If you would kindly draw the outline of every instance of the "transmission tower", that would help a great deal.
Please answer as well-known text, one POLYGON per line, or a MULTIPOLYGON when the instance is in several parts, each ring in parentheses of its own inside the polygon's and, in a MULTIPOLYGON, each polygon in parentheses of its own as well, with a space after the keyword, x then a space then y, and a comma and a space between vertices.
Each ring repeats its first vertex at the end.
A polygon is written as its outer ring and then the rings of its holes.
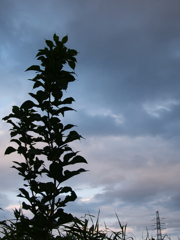
MULTIPOLYGON (((162 223, 160 220, 159 213, 157 210, 156 213, 156 223, 151 226, 156 227, 157 233, 157 240, 163 240, 162 233, 161 234, 161 229, 165 229, 165 228, 161 226, 165 224, 166 223, 162 223)), ((155 219, 151 220, 154 221, 155 219)), ((165 218, 160 218, 163 219, 165 218)))
POLYGON ((160 212, 156 211, 156 221, 157 235, 157 240, 162 240, 161 226, 161 224, 160 220, 159 213, 160 212))

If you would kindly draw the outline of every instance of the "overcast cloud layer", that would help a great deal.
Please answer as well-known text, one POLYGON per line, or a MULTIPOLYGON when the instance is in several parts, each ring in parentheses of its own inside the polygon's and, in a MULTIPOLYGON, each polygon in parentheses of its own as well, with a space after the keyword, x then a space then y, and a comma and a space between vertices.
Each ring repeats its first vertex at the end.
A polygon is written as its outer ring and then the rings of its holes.
MULTIPOLYGON (((160 217, 165 217, 166 229, 163 233, 168 233, 175 240, 180 233, 180 132, 180 0, 153 0, 149 1, 139 0, 112 0, 94 0, 90 1, 78 0, 52 0, 27 1, 21 0, 7 0, 0 3, 0 71, 1 75, 0 102, 0 118, 11 112, 12 105, 19 105, 28 98, 28 94, 32 89, 32 82, 25 80, 34 76, 32 72, 24 72, 30 65, 37 64, 35 57, 38 49, 45 46, 44 39, 51 39, 54 33, 62 37, 68 34, 69 39, 67 46, 78 50, 77 81, 70 85, 66 95, 74 97, 76 101, 73 106, 78 112, 66 114, 66 122, 78 125, 77 131, 87 139, 73 144, 74 150, 80 150, 89 163, 86 167, 90 171, 80 175, 68 182, 78 194, 78 200, 68 205, 67 210, 78 216, 82 216, 89 212, 96 215, 100 208, 101 214, 101 220, 111 227, 119 228, 115 217, 115 211, 123 224, 128 223, 128 229, 138 237, 146 232, 146 225, 155 238, 156 232, 151 225, 157 209, 160 213, 160 217)), ((7 210, 0 213, 0 218, 11 216, 10 209, 19 204, 20 199, 16 198, 18 187, 22 187, 22 180, 14 169, 10 168, 12 160, 18 160, 18 155, 2 156, 9 143, 9 126, 1 121, 0 126, 0 152, 1 156, 0 167, 0 207, 7 210)))

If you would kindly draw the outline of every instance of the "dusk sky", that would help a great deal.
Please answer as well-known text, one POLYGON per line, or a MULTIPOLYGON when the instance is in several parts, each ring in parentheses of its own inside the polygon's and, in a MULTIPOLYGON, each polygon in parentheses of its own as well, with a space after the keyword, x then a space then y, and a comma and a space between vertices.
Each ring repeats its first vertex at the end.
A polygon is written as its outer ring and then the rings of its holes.
MULTIPOLYGON (((100 221, 106 223, 109 228, 118 229, 118 224, 115 213, 119 216, 120 221, 128 226, 128 231, 134 234, 138 239, 146 234, 146 226, 151 234, 156 238, 156 231, 152 224, 157 210, 163 219, 165 229, 162 233, 167 233, 175 240, 180 234, 180 0, 174 0, 50 0, 33 0, 29 1, 21 0, 5 0, 0 2, 0 115, 1 119, 10 113, 13 105, 21 105, 25 100, 30 99, 28 93, 32 91, 32 82, 27 80, 35 76, 35 72, 24 72, 28 67, 34 64, 39 64, 35 57, 39 49, 45 47, 45 39, 52 40, 54 32, 61 38, 68 34, 67 47, 76 49, 79 53, 77 57, 76 77, 77 81, 70 84, 65 96, 72 96, 75 100, 73 107, 78 111, 65 114, 65 120, 69 123, 77 125, 76 131, 86 139, 71 145, 74 151, 81 151, 81 155, 88 161, 88 165, 82 166, 90 171, 81 174, 66 183, 73 188, 78 196, 77 200, 67 205, 66 212, 70 212, 77 216, 83 216, 88 212, 97 216, 100 208, 100 221)), ((10 125, 0 120, 0 207, 5 210, 0 212, 0 220, 12 218, 12 210, 20 204, 23 199, 16 197, 18 190, 23 184, 23 180, 15 169, 10 168, 14 161, 23 160, 14 153, 10 155, 4 156, 4 152, 10 141, 9 131, 10 125)))

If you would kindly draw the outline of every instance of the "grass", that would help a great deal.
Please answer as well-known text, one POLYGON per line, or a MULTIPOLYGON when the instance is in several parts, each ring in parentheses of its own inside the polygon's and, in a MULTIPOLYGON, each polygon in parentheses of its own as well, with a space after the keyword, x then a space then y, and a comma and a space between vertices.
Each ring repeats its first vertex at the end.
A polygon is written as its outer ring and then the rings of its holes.
POLYGON ((95 218, 95 216, 88 214, 86 214, 83 220, 77 219, 75 219, 74 223, 70 226, 64 226, 64 228, 65 234, 63 235, 59 232, 60 233, 62 238, 67 236, 70 237, 66 239, 70 239, 85 240, 98 239, 105 239, 114 240, 119 239, 124 240, 129 239, 133 239, 132 237, 128 237, 126 233, 126 229, 127 225, 122 226, 119 220, 117 215, 117 218, 119 223, 120 231, 116 232, 109 229, 105 223, 105 228, 104 230, 100 229, 99 224, 99 212, 95 223, 94 224, 93 218, 95 218))
MULTIPOLYGON (((99 222, 99 218, 100 212, 99 210, 97 218, 94 216, 90 214, 86 214, 84 217, 79 219, 77 218, 74 219, 74 222, 68 225, 63 225, 61 228, 57 229, 58 233, 58 236, 55 236, 50 239, 63 240, 135 240, 136 238, 132 234, 128 233, 127 232, 127 225, 122 225, 117 215, 116 213, 116 215, 119 226, 119 231, 114 231, 110 229, 105 225, 104 230, 100 229, 99 222), (96 219, 95 221, 93 220, 96 219)), ((21 240, 19 239, 28 240, 35 240, 31 238, 26 236, 20 238, 16 235, 23 236, 20 234, 16 234, 16 229, 14 228, 13 221, 9 221, 10 225, 6 224, 0 228, 0 231, 3 235, 2 239, 0 236, 0 239, 5 240, 21 240)), ((143 237, 139 240, 155 240, 155 239, 149 236, 149 233, 147 229, 147 235, 143 237)), ((171 239, 168 235, 164 235, 162 240, 171 240, 171 239)))
MULTIPOLYGON (((127 233, 127 223, 126 225, 122 225, 117 215, 116 213, 116 215, 119 226, 119 231, 114 231, 109 228, 104 224, 105 225, 104 230, 100 229, 99 222, 99 216, 100 212, 99 210, 98 216, 96 219, 94 215, 87 214, 81 219, 75 219, 74 224, 73 222, 70 226, 64 225, 60 232, 60 229, 59 231, 59 235, 57 239, 61 239, 70 240, 70 239, 75 240, 123 240, 134 240, 136 239, 134 235, 130 233, 127 233), (97 220, 94 222, 93 218, 97 220)), ((140 239, 141 240, 155 240, 155 239, 149 236, 149 233, 147 229, 147 235, 140 239)), ((170 236, 169 238, 168 235, 164 235, 163 240, 170 240, 170 236)))

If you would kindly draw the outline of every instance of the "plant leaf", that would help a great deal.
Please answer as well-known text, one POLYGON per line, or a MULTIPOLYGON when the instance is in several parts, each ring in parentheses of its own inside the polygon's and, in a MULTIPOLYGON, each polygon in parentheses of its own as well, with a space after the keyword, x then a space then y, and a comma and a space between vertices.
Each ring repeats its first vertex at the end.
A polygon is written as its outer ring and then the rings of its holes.
POLYGON ((74 98, 70 97, 65 99, 60 103, 63 104, 72 104, 73 101, 75 101, 74 98))
POLYGON ((68 61, 68 64, 70 67, 71 68, 74 70, 76 65, 74 61, 68 61))
POLYGON ((29 109, 35 106, 34 102, 30 101, 32 100, 28 100, 26 101, 22 104, 20 108, 23 109, 21 108, 25 109, 29 109))
POLYGON ((6 150, 4 154, 7 155, 11 153, 16 151, 16 149, 10 146, 6 149, 6 150))
POLYGON ((81 157, 83 156, 78 155, 74 157, 73 160, 70 161, 69 164, 84 163, 88 164, 86 163, 88 162, 84 159, 86 158, 81 157))
POLYGON ((54 45, 52 41, 50 40, 46 40, 47 47, 48 45, 50 49, 52 49, 54 45))
POLYGON ((39 65, 34 65, 30 66, 30 67, 26 69, 26 71, 30 71, 30 70, 42 72, 42 70, 41 70, 39 65))
POLYGON ((68 40, 68 36, 67 35, 62 38, 62 43, 65 44, 68 40))

